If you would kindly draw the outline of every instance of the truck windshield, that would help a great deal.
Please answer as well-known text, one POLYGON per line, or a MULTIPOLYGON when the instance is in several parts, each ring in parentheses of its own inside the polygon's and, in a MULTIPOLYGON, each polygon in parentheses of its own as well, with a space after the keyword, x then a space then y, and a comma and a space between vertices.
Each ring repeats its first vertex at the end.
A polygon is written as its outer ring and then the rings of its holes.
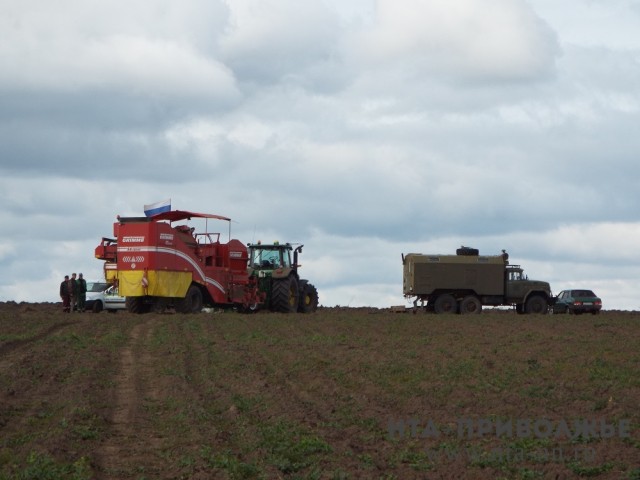
POLYGON ((514 270, 509 272, 509 280, 514 281, 522 280, 523 278, 523 272, 514 270))

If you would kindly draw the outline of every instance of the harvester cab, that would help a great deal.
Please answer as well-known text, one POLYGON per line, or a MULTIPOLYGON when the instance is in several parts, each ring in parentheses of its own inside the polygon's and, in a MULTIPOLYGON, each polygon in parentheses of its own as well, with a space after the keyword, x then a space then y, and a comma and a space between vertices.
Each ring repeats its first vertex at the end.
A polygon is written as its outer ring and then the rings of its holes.
POLYGON ((270 310, 282 312, 297 312, 308 313, 316 310, 318 305, 318 296, 316 288, 305 279, 300 279, 298 272, 298 255, 302 252, 303 245, 294 246, 289 243, 282 244, 278 242, 270 244, 263 244, 259 242, 255 244, 248 244, 249 254, 249 275, 257 278, 259 290, 267 296, 265 302, 270 310))

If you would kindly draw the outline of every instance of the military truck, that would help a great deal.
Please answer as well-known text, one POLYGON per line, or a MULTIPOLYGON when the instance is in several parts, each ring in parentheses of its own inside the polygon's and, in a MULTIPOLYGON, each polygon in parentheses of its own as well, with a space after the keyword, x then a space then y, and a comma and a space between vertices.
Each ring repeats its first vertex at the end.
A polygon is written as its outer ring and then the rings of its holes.
POLYGON ((548 282, 529 280, 519 265, 510 265, 508 253, 503 250, 501 255, 480 255, 478 249, 463 246, 457 250, 455 255, 425 254, 410 253, 402 256, 403 268, 403 292, 405 297, 415 297, 414 309, 419 301, 427 311, 438 313, 480 314, 484 305, 493 306, 513 306, 518 313, 537 314, 547 313, 554 299, 548 282))
POLYGON ((248 254, 249 260, 248 265, 249 277, 255 279, 259 290, 263 294, 262 302, 272 311, 287 313, 299 312, 304 313, 311 313, 317 310, 318 304, 318 293, 315 286, 305 279, 301 279, 298 273, 298 257, 304 245, 298 245, 294 248, 293 244, 276 242, 269 244, 258 243, 254 244, 248 244, 248 254))

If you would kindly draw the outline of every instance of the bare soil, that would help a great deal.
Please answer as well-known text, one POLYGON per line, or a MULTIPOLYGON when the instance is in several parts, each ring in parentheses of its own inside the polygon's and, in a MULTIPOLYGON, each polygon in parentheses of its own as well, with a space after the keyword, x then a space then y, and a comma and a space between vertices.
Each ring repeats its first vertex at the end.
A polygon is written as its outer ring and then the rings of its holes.
POLYGON ((532 316, 496 311, 470 316, 446 316, 373 309, 321 308, 312 315, 240 314, 230 311, 194 314, 62 313, 60 305, 0 303, 0 478, 193 479, 279 478, 338 479, 381 478, 388 479, 640 479, 640 312, 603 312, 599 315, 556 315, 532 316))

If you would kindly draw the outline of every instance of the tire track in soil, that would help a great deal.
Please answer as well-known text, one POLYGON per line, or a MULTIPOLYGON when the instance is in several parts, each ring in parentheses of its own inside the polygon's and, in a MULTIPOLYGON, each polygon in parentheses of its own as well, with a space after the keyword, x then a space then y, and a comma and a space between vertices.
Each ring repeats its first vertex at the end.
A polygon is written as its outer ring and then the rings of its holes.
POLYGON ((80 323, 79 321, 75 321, 71 322, 66 322, 54 324, 52 325, 43 332, 34 336, 23 339, 12 340, 0 345, 0 355, 6 355, 14 350, 50 336, 63 328, 70 325, 74 325, 80 323))
POLYGON ((12 340, 0 345, 0 371, 4 371, 10 369, 28 354, 28 349, 33 343, 44 339, 71 325, 75 325, 81 323, 78 321, 73 321, 54 324, 41 333, 28 338, 12 340))
POLYGON ((22 366, 32 364, 34 357, 38 359, 38 354, 33 353, 32 348, 34 343, 52 336, 67 327, 81 323, 80 320, 53 324, 42 332, 31 337, 9 341, 0 346, 0 372, 3 376, 9 372, 14 372, 14 378, 10 379, 7 386, 3 384, 0 393, 0 438, 7 434, 6 427, 14 431, 26 431, 30 428, 29 423, 42 407, 42 402, 32 400, 35 399, 46 398, 46 393, 55 381, 53 376, 42 373, 38 376, 38 382, 31 383, 28 378, 22 383, 18 382, 17 387, 15 378, 20 378, 15 372, 20 370, 22 366), (12 412, 19 411, 19 416, 12 418, 12 412))
POLYGON ((121 350, 120 368, 114 379, 114 398, 110 421, 112 428, 97 455, 97 479, 125 478, 144 473, 154 473, 152 465, 157 464, 157 452, 161 449, 162 439, 157 435, 150 420, 144 410, 143 401, 148 400, 156 400, 161 397, 159 389, 152 380, 154 375, 153 365, 154 360, 148 346, 153 333, 154 318, 149 318, 145 322, 134 326, 131 331, 129 343, 121 350))

